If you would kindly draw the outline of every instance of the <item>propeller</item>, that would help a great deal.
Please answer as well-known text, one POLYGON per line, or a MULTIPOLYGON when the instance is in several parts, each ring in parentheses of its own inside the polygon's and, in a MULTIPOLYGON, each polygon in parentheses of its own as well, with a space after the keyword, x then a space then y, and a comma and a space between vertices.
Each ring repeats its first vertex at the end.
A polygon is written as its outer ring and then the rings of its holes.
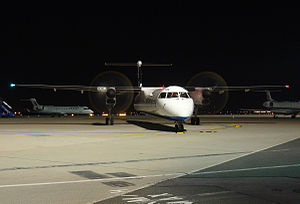
MULTIPOLYGON (((202 94, 202 102, 201 106, 199 106, 199 111, 201 112, 205 112, 216 113, 222 110, 225 106, 228 100, 228 92, 226 88, 227 84, 225 80, 219 75, 217 73, 211 72, 201 72, 196 75, 189 80, 187 84, 188 87, 204 87, 198 91, 198 94, 202 94)), ((197 90, 193 95, 197 94, 197 90)))
POLYGON ((131 91, 127 91, 117 92, 116 88, 114 87, 123 86, 132 87, 132 84, 128 78, 123 74, 119 72, 113 71, 109 71, 101 73, 94 78, 91 83, 91 86, 103 86, 108 87, 107 91, 105 92, 89 92, 89 99, 91 104, 96 111, 100 113, 102 112, 106 112, 108 111, 107 106, 107 101, 115 100, 113 99, 116 98, 116 103, 113 109, 115 113, 121 112, 125 112, 130 106, 132 104, 134 93, 131 91))

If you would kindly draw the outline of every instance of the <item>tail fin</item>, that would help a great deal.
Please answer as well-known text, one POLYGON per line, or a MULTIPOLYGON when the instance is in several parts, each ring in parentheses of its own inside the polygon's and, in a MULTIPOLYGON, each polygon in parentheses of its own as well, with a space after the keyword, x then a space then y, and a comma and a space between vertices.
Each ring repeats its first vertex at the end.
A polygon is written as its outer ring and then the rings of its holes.
POLYGON ((170 64, 160 64, 144 63, 140 60, 136 62, 138 63, 105 63, 105 66, 109 66, 110 67, 114 66, 123 67, 137 67, 137 72, 138 86, 141 87, 142 87, 142 66, 145 67, 171 67, 174 65, 170 64))
POLYGON ((35 98, 30 98, 29 100, 33 105, 33 110, 38 110, 40 106, 37 102, 35 98))
POLYGON ((272 99, 270 91, 266 90, 266 95, 267 101, 274 101, 274 99, 272 99))

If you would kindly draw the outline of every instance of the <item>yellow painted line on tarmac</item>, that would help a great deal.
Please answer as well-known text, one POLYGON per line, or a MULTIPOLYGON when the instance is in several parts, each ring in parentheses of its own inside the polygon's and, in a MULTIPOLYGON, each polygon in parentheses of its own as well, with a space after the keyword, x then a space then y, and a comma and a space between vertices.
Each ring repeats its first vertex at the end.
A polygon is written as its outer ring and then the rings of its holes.
POLYGON ((159 133, 155 133, 155 135, 172 135, 177 133, 174 132, 163 132, 159 133))
POLYGON ((18 135, 17 134, 15 135, 11 135, 9 136, 20 137, 31 137, 35 135, 26 135, 22 134, 18 135))
POLYGON ((242 126, 237 124, 232 124, 229 126, 219 127, 213 128, 199 129, 192 129, 189 131, 213 131, 227 129, 234 128, 238 128, 242 126))

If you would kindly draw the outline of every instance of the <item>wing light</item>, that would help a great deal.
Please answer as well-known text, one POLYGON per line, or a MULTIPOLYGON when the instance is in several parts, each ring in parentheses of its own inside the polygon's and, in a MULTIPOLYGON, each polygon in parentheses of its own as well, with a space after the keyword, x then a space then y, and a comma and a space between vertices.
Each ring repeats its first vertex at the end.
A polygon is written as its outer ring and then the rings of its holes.
POLYGON ((290 85, 285 85, 285 88, 290 88, 290 85))
POLYGON ((11 83, 10 86, 11 88, 17 86, 13 83, 11 83))

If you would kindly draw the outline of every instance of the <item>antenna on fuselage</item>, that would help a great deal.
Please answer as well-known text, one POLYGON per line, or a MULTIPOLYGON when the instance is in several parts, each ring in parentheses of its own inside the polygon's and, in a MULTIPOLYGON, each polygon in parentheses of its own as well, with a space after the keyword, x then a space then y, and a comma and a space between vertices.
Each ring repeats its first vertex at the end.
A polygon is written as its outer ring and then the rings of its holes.
POLYGON ((134 63, 105 63, 105 66, 113 66, 130 67, 137 67, 137 74, 138 86, 141 87, 142 87, 142 74, 143 76, 142 70, 142 66, 145 67, 170 67, 174 65, 170 64, 159 64, 145 63, 145 64, 140 60, 138 60, 136 64, 134 63))

